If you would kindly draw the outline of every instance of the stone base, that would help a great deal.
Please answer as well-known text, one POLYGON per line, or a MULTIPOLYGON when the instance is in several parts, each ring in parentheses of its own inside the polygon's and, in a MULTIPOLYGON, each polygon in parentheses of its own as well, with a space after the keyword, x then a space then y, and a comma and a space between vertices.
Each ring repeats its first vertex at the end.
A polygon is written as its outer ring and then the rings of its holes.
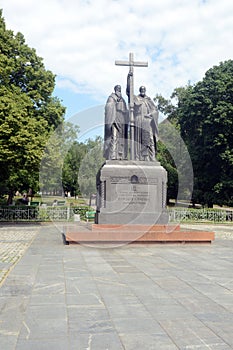
POLYGON ((141 224, 149 225, 158 224, 168 224, 168 216, 165 207, 166 206, 167 176, 166 170, 161 166, 159 162, 135 161, 107 161, 100 170, 97 176, 97 201, 96 218, 95 223, 100 224, 123 224, 127 225, 134 224, 138 225, 141 224))
POLYGON ((67 244, 72 243, 144 243, 211 243, 215 238, 214 232, 199 230, 184 230, 180 228, 180 225, 129 225, 100 225, 92 224, 86 231, 79 230, 77 226, 70 226, 65 228, 65 240, 67 244))

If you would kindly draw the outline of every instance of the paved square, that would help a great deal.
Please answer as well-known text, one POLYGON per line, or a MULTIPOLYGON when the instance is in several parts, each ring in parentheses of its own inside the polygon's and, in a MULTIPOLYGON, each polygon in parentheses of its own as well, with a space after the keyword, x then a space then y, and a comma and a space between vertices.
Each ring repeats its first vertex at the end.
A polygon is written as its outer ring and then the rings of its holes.
POLYGON ((61 233, 54 225, 40 227, 18 226, 0 227, 0 260, 8 274, 0 287, 0 348, 4 350, 53 349, 97 350, 180 349, 217 349, 225 350, 233 348, 233 227, 225 225, 214 227, 206 226, 217 232, 216 239, 211 245, 199 244, 182 245, 176 244, 144 244, 126 245, 116 248, 99 248, 81 245, 64 246, 61 233))

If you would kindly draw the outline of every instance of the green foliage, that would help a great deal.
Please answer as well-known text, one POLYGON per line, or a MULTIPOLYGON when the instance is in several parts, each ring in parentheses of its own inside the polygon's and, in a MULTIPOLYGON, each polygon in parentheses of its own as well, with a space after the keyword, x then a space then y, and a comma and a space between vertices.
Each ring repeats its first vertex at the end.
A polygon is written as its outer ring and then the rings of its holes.
POLYGON ((35 50, 27 46, 24 38, 21 33, 14 34, 11 30, 6 30, 4 19, 0 10, 0 166, 2 170, 0 177, 0 189, 10 194, 9 203, 16 189, 19 190, 32 188, 35 192, 38 188, 39 164, 50 132, 62 122, 65 110, 58 99, 52 96, 55 84, 55 76, 49 71, 45 69, 42 58, 38 57, 35 50))
POLYGON ((193 86, 189 85, 185 87, 175 89, 171 98, 176 98, 177 104, 175 108, 169 107, 172 101, 163 99, 160 107, 167 113, 168 119, 180 129, 182 139, 185 141, 192 161, 194 173, 194 181, 193 202, 212 207, 214 203, 221 205, 232 205, 233 201, 233 93, 233 60, 228 60, 208 70, 202 80, 193 86))
POLYGON ((81 219, 84 220, 86 220, 86 212, 90 211, 91 210, 93 209, 88 206, 80 206, 78 207, 73 207, 72 210, 74 214, 79 214, 81 219))
POLYGON ((159 135, 160 139, 158 143, 158 158, 168 173, 168 188, 167 195, 168 199, 185 200, 190 201, 193 187, 193 173, 191 160, 186 146, 181 137, 178 129, 171 123, 166 118, 159 126, 159 135))
POLYGON ((50 133, 50 137, 46 145, 41 162, 40 173, 40 189, 42 192, 46 192, 63 195, 62 174, 63 164, 77 136, 79 129, 78 127, 68 122, 63 122, 54 132, 50 133))
POLYGON ((87 148, 87 152, 81 163, 79 170, 78 180, 81 192, 84 197, 89 197, 91 194, 96 193, 96 176, 99 170, 105 161, 103 157, 103 140, 99 135, 94 141, 89 139, 86 144, 87 148))
POLYGON ((80 195, 81 194, 79 185, 78 180, 78 175, 80 166, 82 161, 86 154, 87 150, 87 145, 83 143, 79 143, 75 141, 68 151, 64 161, 62 173, 62 179, 64 190, 71 193, 72 196, 80 195))
POLYGON ((157 146, 158 153, 157 158, 158 160, 161 164, 166 170, 168 175, 167 192, 167 202, 169 203, 170 198, 171 199, 176 199, 178 194, 178 175, 176 167, 173 158, 172 158, 170 153, 164 144, 160 141, 158 141, 157 146))
POLYGON ((172 104, 171 100, 169 100, 165 99, 162 95, 157 94, 153 101, 155 101, 159 111, 163 113, 165 115, 173 115, 175 113, 176 109, 176 107, 172 104))
POLYGON ((62 177, 63 186, 65 191, 70 191, 72 195, 82 195, 87 198, 92 194, 96 192, 96 177, 97 173, 105 160, 102 155, 103 139, 99 136, 94 139, 96 140, 89 139, 84 143, 74 142, 70 148, 64 160, 63 168, 62 177))

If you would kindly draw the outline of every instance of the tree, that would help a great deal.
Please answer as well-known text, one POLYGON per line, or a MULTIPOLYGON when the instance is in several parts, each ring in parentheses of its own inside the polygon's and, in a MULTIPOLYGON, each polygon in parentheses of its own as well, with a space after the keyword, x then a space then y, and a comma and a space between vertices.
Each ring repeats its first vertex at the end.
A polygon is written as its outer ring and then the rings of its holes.
POLYGON ((96 193, 96 177, 97 173, 105 160, 103 157, 103 141, 102 137, 98 136, 93 140, 89 138, 85 143, 76 141, 72 144, 65 157, 63 166, 62 177, 63 186, 65 191, 70 191, 72 195, 78 194, 83 196, 87 198, 96 193))
POLYGON ((167 195, 168 199, 176 199, 176 201, 183 200, 189 201, 191 198, 193 187, 193 170, 191 160, 187 148, 180 135, 179 128, 174 127, 174 124, 170 123, 168 119, 165 119, 159 126, 159 137, 160 139, 158 143, 158 158, 168 173, 168 186, 167 195))
POLYGON ((157 144, 158 153, 157 157, 158 161, 160 161, 161 165, 166 169, 168 177, 167 190, 167 203, 169 204, 170 199, 177 199, 178 191, 178 173, 176 168, 175 163, 170 153, 164 144, 159 140, 157 144))
POLYGON ((100 168, 103 164, 105 160, 103 157, 103 139, 99 136, 94 140, 88 139, 86 144, 87 148, 87 152, 81 163, 79 170, 78 179, 80 190, 84 197, 89 197, 96 192, 96 176, 100 168))
POLYGON ((68 122, 64 122, 53 132, 52 132, 44 150, 41 162, 40 171, 40 191, 48 193, 63 195, 62 172, 66 157, 75 141, 79 130, 79 127, 72 124, 68 122))
POLYGON ((75 141, 68 151, 66 156, 64 160, 62 175, 62 177, 63 187, 66 192, 71 192, 71 195, 76 197, 77 194, 81 195, 80 188, 78 181, 78 175, 82 160, 83 160, 87 152, 87 145, 84 143, 75 141))
POLYGON ((57 98, 52 96, 55 84, 55 77, 51 71, 45 69, 42 58, 38 57, 35 50, 27 46, 24 38, 21 33, 14 34, 11 30, 7 30, 0 9, 0 118, 0 166, 2 170, 0 177, 0 189, 9 192, 8 204, 11 202, 15 191, 31 188, 36 191, 38 187, 39 167, 44 148, 51 132, 63 122, 65 109, 57 98))
POLYGON ((193 86, 177 89, 174 94, 178 101, 177 106, 174 113, 169 115, 169 120, 174 122, 179 125, 182 138, 186 142, 192 161, 194 172, 194 180, 193 203, 197 202, 212 207, 214 203, 222 205, 233 205, 233 140, 232 136, 233 132, 233 60, 228 60, 208 70, 202 80, 193 86))

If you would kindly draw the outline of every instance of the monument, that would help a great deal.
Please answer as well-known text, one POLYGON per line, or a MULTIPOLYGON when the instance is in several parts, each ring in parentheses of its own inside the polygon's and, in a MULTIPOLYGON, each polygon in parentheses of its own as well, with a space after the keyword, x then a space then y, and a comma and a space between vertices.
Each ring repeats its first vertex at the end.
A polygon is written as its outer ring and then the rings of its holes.
POLYGON ((158 135, 158 112, 154 103, 146 94, 146 86, 140 86, 138 95, 134 96, 134 67, 147 67, 148 63, 134 61, 132 52, 130 53, 128 62, 122 61, 115 61, 116 65, 129 66, 126 91, 128 98, 128 107, 121 93, 121 85, 116 85, 112 94, 108 97, 105 107, 105 121, 104 156, 106 160, 99 171, 96 178, 97 188, 97 203, 95 223, 84 227, 70 224, 65 229, 64 239, 66 243, 111 244, 117 244, 137 242, 181 242, 199 242, 210 243, 214 238, 214 232, 181 229, 178 223, 170 224, 166 208, 167 176, 166 171, 156 159, 158 135))
POLYGON ((147 67, 148 63, 134 61, 132 52, 130 53, 128 62, 122 61, 115 61, 116 65, 129 66, 129 72, 127 78, 127 83, 126 92, 128 96, 128 110, 124 100, 121 94, 121 86, 115 85, 114 92, 109 97, 105 106, 105 131, 104 156, 106 160, 99 172, 97 176, 97 201, 96 224, 141 224, 145 225, 166 224, 168 220, 166 209, 167 174, 165 170, 156 159, 156 143, 158 139, 158 111, 153 101, 146 94, 146 88, 142 85, 139 90, 139 95, 134 96, 134 67, 147 67), (128 122, 129 124, 129 137, 128 134, 128 122))

